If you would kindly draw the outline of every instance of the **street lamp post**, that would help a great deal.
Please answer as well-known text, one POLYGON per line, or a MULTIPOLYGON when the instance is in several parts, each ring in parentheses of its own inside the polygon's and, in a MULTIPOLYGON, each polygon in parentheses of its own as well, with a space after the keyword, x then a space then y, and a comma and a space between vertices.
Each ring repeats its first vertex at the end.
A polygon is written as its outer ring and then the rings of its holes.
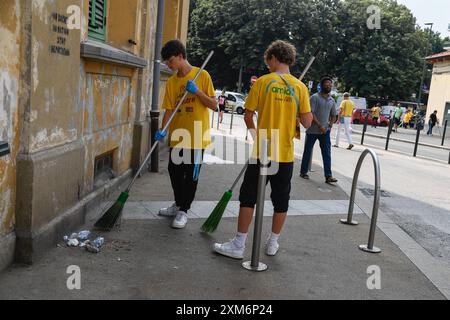
MULTIPOLYGON (((421 81, 418 98, 418 106, 419 112, 421 109, 421 103, 423 86, 427 63, 426 62, 426 57, 424 59, 422 76, 421 81)), ((417 150, 420 134, 420 128, 417 117, 416 118, 416 122, 415 120, 417 133, 416 136, 416 141, 414 151, 414 157, 418 156, 417 155, 417 150)), ((433 23, 425 23, 426 26, 430 26, 430 35, 432 35, 432 31, 433 23)), ((428 46, 427 44, 426 56, 429 54, 428 53, 428 46)))

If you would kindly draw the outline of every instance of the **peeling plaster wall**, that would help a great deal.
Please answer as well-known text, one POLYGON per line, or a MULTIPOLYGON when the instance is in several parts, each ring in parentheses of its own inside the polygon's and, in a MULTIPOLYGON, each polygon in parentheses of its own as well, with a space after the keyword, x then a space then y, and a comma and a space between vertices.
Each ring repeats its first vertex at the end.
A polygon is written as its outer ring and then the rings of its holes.
POLYGON ((0 140, 6 141, 10 144, 11 154, 0 158, 0 238, 12 232, 14 228, 15 201, 16 195, 16 163, 15 159, 19 149, 19 114, 18 107, 20 67, 20 42, 21 38, 20 27, 21 9, 19 0, 11 0, 7 1, 0 1, 0 46, 1 50, 0 55, 0 140))
POLYGON ((32 0, 32 37, 31 41, 32 55, 31 59, 32 81, 28 151, 33 153, 76 141, 79 136, 80 126, 77 126, 81 119, 78 109, 78 96, 80 56, 80 30, 68 30, 67 33, 55 31, 54 27, 67 29, 67 24, 52 15, 57 14, 68 17, 67 8, 71 5, 80 5, 80 1, 72 0, 32 0), (57 53, 52 50, 52 46, 66 49, 66 54, 57 53))

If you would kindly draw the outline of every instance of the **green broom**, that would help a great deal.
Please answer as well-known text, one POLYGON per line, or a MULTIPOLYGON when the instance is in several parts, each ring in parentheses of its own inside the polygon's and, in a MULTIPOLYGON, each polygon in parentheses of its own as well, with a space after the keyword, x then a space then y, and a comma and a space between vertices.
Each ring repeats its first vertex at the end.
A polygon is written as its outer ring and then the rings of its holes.
POLYGON ((207 233, 211 233, 215 231, 219 224, 225 210, 228 204, 232 197, 234 189, 247 168, 248 166, 248 161, 237 177, 232 186, 229 190, 225 192, 221 199, 212 212, 201 228, 201 230, 207 233))
MULTIPOLYGON (((125 204, 129 196, 130 191, 136 180, 146 165, 152 154, 158 145, 159 141, 155 141, 150 151, 137 172, 131 182, 127 187, 126 191, 122 192, 118 199, 101 217, 94 225, 96 229, 104 231, 110 231, 114 227, 121 215, 125 204)), ((167 131, 170 125, 188 94, 187 90, 178 103, 178 104, 162 131, 167 131)), ((210 53, 201 67, 193 80, 195 82, 198 78, 202 72, 213 55, 215 51, 211 51, 210 53)))
MULTIPOLYGON (((221 199, 212 212, 201 228, 201 230, 207 233, 211 233, 215 231, 219 224, 225 210, 232 196, 232 192, 238 182, 244 173, 248 165, 248 161, 235 181, 231 189, 224 193, 221 199)), ((307 72, 317 57, 322 47, 319 46, 305 68, 305 69, 299 78, 300 81, 302 81, 307 72)))

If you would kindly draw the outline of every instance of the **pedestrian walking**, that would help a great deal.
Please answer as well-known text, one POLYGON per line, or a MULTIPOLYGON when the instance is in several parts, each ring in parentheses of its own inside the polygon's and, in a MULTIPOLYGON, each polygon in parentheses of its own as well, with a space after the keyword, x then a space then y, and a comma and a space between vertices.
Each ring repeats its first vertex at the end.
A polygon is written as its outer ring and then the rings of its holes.
POLYGON ((377 103, 374 107, 373 106, 371 110, 372 120, 372 127, 377 128, 377 127, 381 112, 381 107, 380 103, 377 103))
POLYGON ((398 128, 401 123, 401 118, 403 114, 403 109, 402 109, 400 104, 399 103, 394 111, 393 117, 394 123, 394 129, 391 131, 396 132, 397 132, 398 128))
MULTIPOLYGON (((187 89, 189 93, 182 105, 180 111, 175 116, 169 128, 170 155, 168 168, 175 199, 175 203, 171 207, 160 209, 159 216, 174 217, 172 227, 178 229, 184 228, 188 220, 188 212, 195 197, 204 151, 210 145, 211 141, 209 130, 209 109, 216 110, 217 106, 213 84, 208 71, 202 71, 195 84, 192 80, 200 69, 192 66, 186 59, 186 47, 178 40, 170 40, 163 48, 161 54, 165 64, 176 73, 168 79, 166 91, 162 107, 165 111, 161 128, 165 127, 180 99, 187 89)), ((168 133, 158 130, 156 137, 157 141, 163 139, 168 133)))
POLYGON ((433 135, 433 129, 435 125, 440 123, 439 122, 437 116, 437 110, 436 110, 430 115, 429 122, 429 128, 427 134, 428 135, 433 135))
POLYGON ((340 136, 341 132, 341 128, 343 125, 347 139, 349 145, 347 149, 350 150, 354 147, 352 140, 352 132, 351 125, 353 112, 355 108, 355 104, 350 99, 350 93, 344 93, 344 99, 340 105, 339 118, 339 123, 334 147, 339 148, 340 136), (341 122, 342 118, 344 120, 341 122))
POLYGON ((226 108, 227 98, 225 92, 225 90, 223 90, 218 98, 219 108, 219 120, 221 124, 223 120, 223 116, 226 108))
POLYGON ((245 104, 245 121, 248 128, 257 137, 253 154, 254 162, 248 165, 240 191, 240 209, 236 236, 230 242, 214 244, 213 250, 222 255, 237 259, 243 259, 248 230, 252 220, 257 199, 257 190, 260 168, 259 162, 260 158, 258 144, 261 139, 268 139, 270 148, 269 157, 272 167, 278 167, 278 171, 273 175, 268 176, 272 191, 271 198, 274 208, 274 213, 272 223, 272 231, 266 243, 265 251, 268 256, 275 256, 279 249, 278 241, 287 216, 294 163, 294 139, 297 117, 300 117, 300 121, 306 129, 311 125, 312 119, 310 109, 308 89, 302 82, 290 74, 290 66, 295 63, 296 51, 294 46, 287 42, 278 40, 272 43, 265 52, 264 58, 270 73, 259 78, 252 87, 245 104), (258 110, 258 123, 256 135, 253 118, 255 110, 258 110))
POLYGON ((408 110, 405 114, 403 118, 403 127, 407 129, 408 129, 410 122, 413 116, 412 110, 410 109, 408 109, 408 110))
POLYGON ((313 149, 317 140, 319 141, 321 150, 326 183, 336 183, 338 180, 333 177, 331 167, 331 130, 333 125, 337 119, 336 103, 330 94, 332 87, 332 79, 328 77, 321 78, 321 92, 313 95, 310 99, 311 111, 313 115, 313 124, 306 132, 306 140, 302 159, 300 177, 305 179, 309 179, 308 171, 313 149))

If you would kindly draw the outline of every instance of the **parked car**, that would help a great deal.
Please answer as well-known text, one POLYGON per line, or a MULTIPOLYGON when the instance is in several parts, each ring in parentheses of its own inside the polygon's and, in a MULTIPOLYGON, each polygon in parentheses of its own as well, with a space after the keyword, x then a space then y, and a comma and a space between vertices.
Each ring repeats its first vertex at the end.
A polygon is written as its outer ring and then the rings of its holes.
MULTIPOLYGON (((245 111, 244 104, 245 106, 245 101, 246 97, 243 94, 235 92, 226 91, 225 94, 227 97, 227 102, 225 111, 227 112, 232 111, 233 107, 235 108, 235 112, 240 115, 244 113, 245 111)), ((216 90, 215 93, 217 99, 221 94, 223 90, 216 90)))
MULTIPOLYGON (((368 121, 368 125, 374 125, 374 121, 370 112, 370 109, 355 109, 354 114, 353 112, 352 120, 353 124, 364 124, 365 122, 365 118, 367 113, 369 114, 368 121)), ((389 124, 389 116, 387 116, 381 112, 378 125, 381 126, 388 126, 389 124)))

